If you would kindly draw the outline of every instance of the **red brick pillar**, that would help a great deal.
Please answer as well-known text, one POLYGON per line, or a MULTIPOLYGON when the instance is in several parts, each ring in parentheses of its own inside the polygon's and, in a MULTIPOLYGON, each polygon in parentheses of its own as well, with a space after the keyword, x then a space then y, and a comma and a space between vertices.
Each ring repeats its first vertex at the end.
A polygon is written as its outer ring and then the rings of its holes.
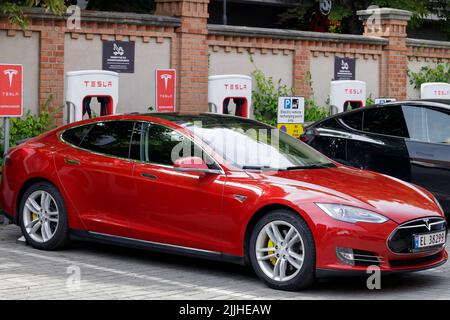
POLYGON ((294 56, 294 87, 296 95, 303 96, 307 99, 310 95, 310 75, 310 66, 311 60, 310 55, 311 53, 309 48, 304 41, 297 41, 294 56))
POLYGON ((207 26, 209 0, 156 0, 156 15, 164 15, 177 17, 181 19, 181 26, 177 30, 176 45, 171 46, 176 49, 176 56, 173 60, 175 65, 173 67, 177 69, 178 84, 177 89, 177 110, 181 112, 187 112, 198 111, 203 112, 208 111, 208 70, 209 72, 208 59, 207 26))
POLYGON ((383 49, 383 55, 381 65, 381 78, 380 95, 401 100, 406 99, 407 93, 406 89, 407 85, 407 80, 408 65, 406 41, 407 37, 406 28, 412 16, 411 12, 402 10, 385 8, 379 9, 371 9, 358 11, 359 19, 363 21, 364 27, 364 36, 375 36, 382 37, 388 40, 388 44, 383 49))
POLYGON ((54 111, 58 110, 54 115, 54 123, 57 125, 63 125, 63 111, 61 107, 64 103, 64 41, 65 35, 63 22, 54 22, 55 25, 46 26, 42 28, 40 42, 40 71, 39 100, 41 108, 50 97, 53 97, 49 106, 49 111, 54 111))

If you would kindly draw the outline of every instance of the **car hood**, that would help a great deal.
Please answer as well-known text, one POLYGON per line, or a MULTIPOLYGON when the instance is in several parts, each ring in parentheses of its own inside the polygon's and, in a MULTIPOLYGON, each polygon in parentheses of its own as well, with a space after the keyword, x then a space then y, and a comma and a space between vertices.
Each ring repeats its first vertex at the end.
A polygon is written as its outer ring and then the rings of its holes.
POLYGON ((283 186, 295 187, 297 191, 309 192, 317 202, 332 203, 337 203, 361 207, 381 214, 398 223, 402 223, 414 219, 431 216, 442 216, 438 207, 429 193, 414 185, 391 177, 376 173, 343 166, 339 166, 335 168, 288 171, 280 171, 276 173, 264 173, 260 176, 268 183, 283 186))

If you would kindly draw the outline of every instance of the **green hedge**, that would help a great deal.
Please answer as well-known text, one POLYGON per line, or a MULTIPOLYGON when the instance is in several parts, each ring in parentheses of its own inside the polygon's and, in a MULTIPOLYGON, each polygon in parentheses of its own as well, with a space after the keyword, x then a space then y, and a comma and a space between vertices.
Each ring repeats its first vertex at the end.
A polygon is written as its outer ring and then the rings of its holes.
POLYGON ((423 83, 434 82, 439 82, 450 83, 450 63, 442 63, 438 64, 434 67, 425 66, 421 68, 418 72, 413 72, 409 71, 408 73, 410 80, 410 85, 414 85, 415 89, 419 89, 423 83))
MULTIPOLYGON (((10 146, 12 147, 16 146, 18 141, 34 137, 46 132, 54 128, 55 126, 53 122, 53 116, 56 111, 52 112, 49 111, 49 106, 52 100, 51 96, 44 104, 41 108, 41 112, 37 115, 32 115, 29 110, 23 117, 19 118, 10 118, 10 146)), ((0 157, 3 157, 4 150, 3 139, 3 122, 0 126, 0 136, 1 140, 0 145, 0 157)))
MULTIPOLYGON (((273 77, 267 77, 261 70, 257 69, 252 73, 258 87, 253 92, 252 96, 255 118, 259 121, 266 123, 273 126, 277 126, 278 100, 279 97, 288 96, 293 96, 295 93, 293 88, 283 84, 281 79, 274 81, 273 77)), ((330 116, 329 107, 322 107, 317 104, 314 99, 314 95, 311 88, 311 98, 305 100, 305 122, 316 122, 330 116)), ((311 81, 309 80, 311 87, 312 87, 311 81)))

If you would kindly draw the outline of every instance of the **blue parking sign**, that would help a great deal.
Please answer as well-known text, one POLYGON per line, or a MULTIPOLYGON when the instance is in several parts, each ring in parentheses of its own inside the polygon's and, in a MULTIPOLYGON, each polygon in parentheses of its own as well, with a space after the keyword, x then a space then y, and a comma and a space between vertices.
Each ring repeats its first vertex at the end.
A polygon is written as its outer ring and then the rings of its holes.
POLYGON ((284 108, 287 109, 291 109, 292 105, 292 101, 289 97, 289 99, 285 99, 284 102, 284 108))

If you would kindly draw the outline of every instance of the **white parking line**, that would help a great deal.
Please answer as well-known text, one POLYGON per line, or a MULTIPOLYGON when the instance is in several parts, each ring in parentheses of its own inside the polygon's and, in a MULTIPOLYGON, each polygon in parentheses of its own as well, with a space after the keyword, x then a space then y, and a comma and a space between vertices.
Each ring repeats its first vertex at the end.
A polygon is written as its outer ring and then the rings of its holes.
POLYGON ((236 292, 226 289, 214 288, 183 282, 164 279, 162 278, 129 272, 107 267, 97 266, 99 265, 89 264, 59 257, 51 257, 40 254, 17 250, 2 248, 0 248, 0 251, 19 255, 23 255, 39 259, 70 265, 79 265, 77 266, 93 269, 99 271, 106 272, 128 277, 157 282, 157 283, 181 287, 182 288, 187 288, 207 293, 215 293, 236 298, 261 300, 268 299, 265 297, 259 297, 243 293, 236 292))
POLYGON ((13 269, 18 268, 23 266, 22 264, 14 263, 0 263, 0 270, 11 269, 13 269))

